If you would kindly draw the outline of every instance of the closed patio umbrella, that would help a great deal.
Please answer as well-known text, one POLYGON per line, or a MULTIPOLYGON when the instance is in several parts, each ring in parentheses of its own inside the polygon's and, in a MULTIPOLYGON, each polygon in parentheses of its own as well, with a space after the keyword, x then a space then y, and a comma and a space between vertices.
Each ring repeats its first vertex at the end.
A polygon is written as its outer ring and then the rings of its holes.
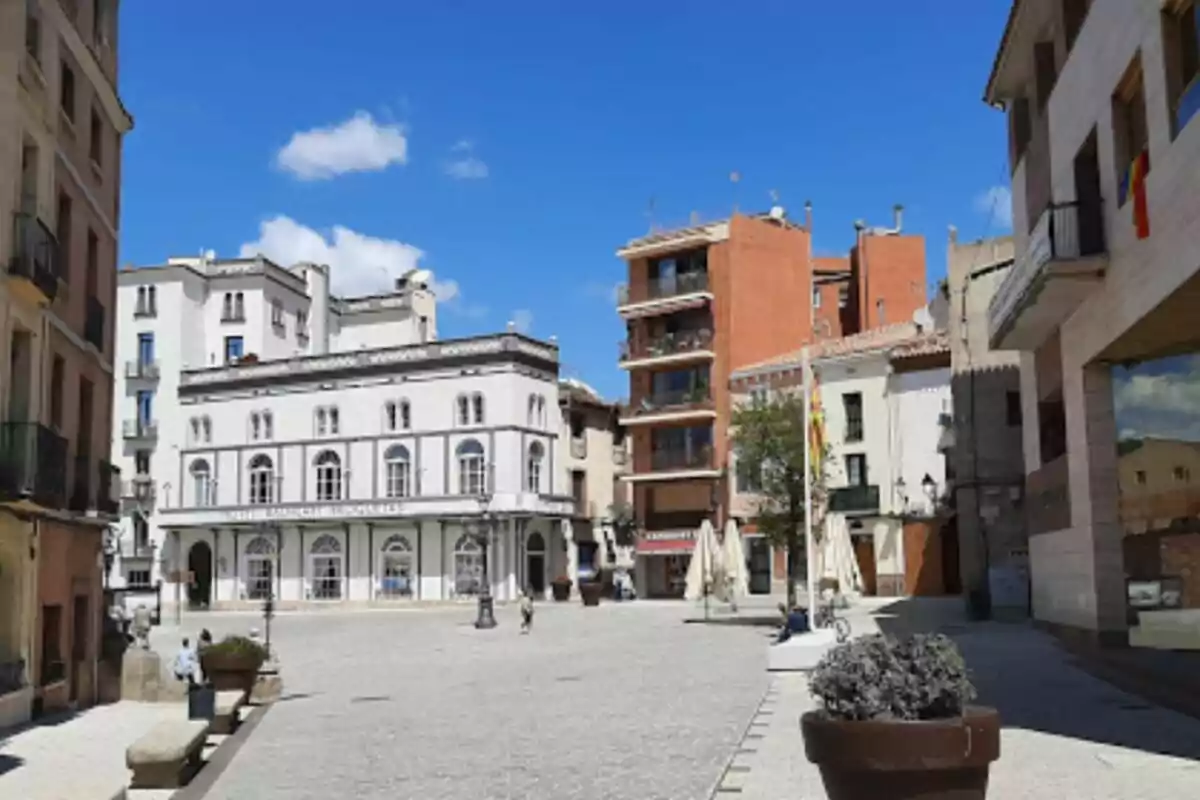
POLYGON ((723 575, 721 550, 711 521, 705 519, 699 528, 695 546, 686 576, 685 599, 696 600, 708 597, 720 583, 723 575))
POLYGON ((749 578, 742 538, 735 522, 731 519, 726 523, 722 548, 722 554, 725 583, 725 594, 724 599, 736 609, 738 600, 749 595, 749 578))

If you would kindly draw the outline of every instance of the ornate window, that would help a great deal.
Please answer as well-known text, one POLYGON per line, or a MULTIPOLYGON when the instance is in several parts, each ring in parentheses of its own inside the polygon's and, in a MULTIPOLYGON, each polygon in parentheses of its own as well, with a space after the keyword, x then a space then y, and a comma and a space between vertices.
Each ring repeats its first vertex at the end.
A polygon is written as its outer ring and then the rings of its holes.
POLYGON ((314 541, 310 549, 311 585, 311 597, 317 600, 341 600, 342 591, 344 559, 341 542, 335 537, 329 534, 323 534, 314 541))
POLYGON ((461 426, 465 426, 470 424, 470 409, 469 398, 465 395, 459 395, 456 400, 457 408, 457 424, 461 426))
POLYGON ((271 504, 274 500, 275 479, 272 459, 263 453, 253 457, 249 463, 249 474, 250 478, 249 489, 249 503, 254 504, 271 504))
POLYGON ((414 560, 412 547, 404 536, 396 534, 389 537, 384 541, 379 556, 380 560, 379 571, 381 576, 380 595, 386 599, 412 598, 415 589, 414 560))
POLYGON ((247 544, 245 553, 246 597, 250 600, 263 600, 274 595, 275 544, 265 536, 257 536, 247 544))
POLYGON ((327 435, 328 429, 328 423, 327 412, 324 407, 317 407, 315 411, 315 431, 317 436, 323 436, 327 435))
POLYGON ((261 418, 259 412, 254 412, 250 415, 251 435, 251 440, 257 440, 261 438, 261 418))
POLYGON ((316 493, 318 501, 334 501, 342 499, 342 469, 339 456, 332 451, 326 450, 319 454, 315 459, 317 484, 316 493))
POLYGON ((535 426, 536 422, 536 417, 537 397, 531 394, 528 399, 527 418, 527 425, 531 427, 535 426))
POLYGON ((240 320, 244 319, 244 297, 242 292, 237 292, 234 297, 234 313, 235 319, 240 320))
POLYGON ((480 592, 483 582, 483 562, 482 549, 471 534, 465 534, 458 539, 455 545, 454 556, 454 591, 456 596, 474 596, 480 592))
POLYGON ((477 440, 467 439, 460 443, 456 450, 459 473, 458 493, 465 495, 481 495, 485 492, 486 486, 485 455, 484 448, 477 440))
POLYGON ((193 417, 190 421, 191 426, 192 440, 193 443, 201 443, 202 441, 201 423, 199 417, 193 417))
POLYGON ((545 398, 540 395, 537 398, 537 425, 542 428, 545 428, 547 423, 545 398))
POLYGON ((270 411, 262 413, 263 429, 263 438, 268 440, 273 439, 273 415, 270 411))
POLYGON ((212 439, 212 425, 210 417, 206 415, 202 418, 201 423, 203 438, 205 443, 211 443, 212 439))
POLYGON ((395 431, 398 425, 398 409, 396 403, 392 401, 385 402, 385 429, 389 431, 395 431))
POLYGON ((395 444, 388 448, 385 454, 385 474, 386 482, 385 493, 388 498, 403 498, 411 495, 411 475, 412 471, 409 452, 403 445, 395 444))
POLYGON ((332 406, 328 408, 329 422, 329 431, 331 435, 339 435, 339 412, 337 406, 332 406))
POLYGON ((407 430, 411 429, 411 408, 408 400, 402 400, 399 405, 400 417, 400 429, 407 430))
POLYGON ((541 479, 545 451, 543 445, 539 442, 534 442, 529 446, 527 462, 527 491, 531 493, 540 493, 542 484, 541 479))
POLYGON ((472 398, 472 404, 474 424, 479 425, 484 424, 485 418, 485 409, 484 398, 481 393, 475 393, 472 398))
POLYGON ((191 462, 190 468, 193 484, 194 506, 205 507, 213 505, 211 472, 209 464, 205 459, 201 458, 191 462))

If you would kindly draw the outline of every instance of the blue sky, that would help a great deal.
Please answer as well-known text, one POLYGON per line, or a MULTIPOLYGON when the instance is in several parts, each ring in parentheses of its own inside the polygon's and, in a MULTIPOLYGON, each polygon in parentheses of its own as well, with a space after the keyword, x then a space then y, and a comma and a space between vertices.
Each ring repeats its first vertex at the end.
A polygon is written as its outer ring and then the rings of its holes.
POLYGON ((614 249, 648 230, 652 197, 654 222, 666 226, 727 215, 735 202, 744 210, 765 210, 773 190, 794 215, 811 198, 817 252, 843 252, 853 240, 853 220, 888 224, 893 203, 906 204, 906 228, 927 235, 931 281, 944 274, 947 225, 956 224, 963 239, 1005 232, 1007 209, 992 211, 987 198, 1005 195, 1008 179, 1003 116, 980 100, 1008 8, 1008 0, 869 0, 856 4, 767 0, 748 6, 705 0, 581 4, 543 0, 418 2, 346 0, 337 13, 316 0, 212 0, 194 3, 126 1, 122 7, 121 91, 137 123, 125 146, 121 261, 141 265, 213 248, 221 257, 259 248, 280 260, 314 256, 330 262, 342 289, 370 290, 413 261, 433 271, 445 297, 438 323, 443 338, 495 330, 514 319, 536 337, 558 336, 565 374, 582 378, 614 398, 627 393, 627 381, 615 362, 623 328, 612 306, 612 288, 624 275, 614 249))

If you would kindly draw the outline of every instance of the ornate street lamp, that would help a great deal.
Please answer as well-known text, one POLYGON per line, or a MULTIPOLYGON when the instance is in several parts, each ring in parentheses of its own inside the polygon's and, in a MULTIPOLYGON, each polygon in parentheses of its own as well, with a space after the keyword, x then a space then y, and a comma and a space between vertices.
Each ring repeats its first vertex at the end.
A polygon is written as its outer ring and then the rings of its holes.
POLYGON ((470 524, 469 530, 475 543, 480 546, 482 557, 482 585, 478 597, 478 609, 477 618, 474 624, 477 629, 490 629, 496 627, 497 623, 494 614, 494 600, 491 594, 489 560, 489 546, 491 542, 493 519, 489 509, 491 496, 485 492, 479 496, 480 509, 480 518, 478 522, 470 524))
MULTIPOLYGON (((269 661, 271 655, 271 621, 275 615, 275 582, 281 577, 275 574, 276 569, 272 568, 272 578, 268 584, 266 595, 263 601, 262 610, 264 625, 264 644, 269 661)), ((259 529, 265 534, 274 532, 276 537, 277 561, 282 549, 282 543, 281 528, 264 522, 259 529)))

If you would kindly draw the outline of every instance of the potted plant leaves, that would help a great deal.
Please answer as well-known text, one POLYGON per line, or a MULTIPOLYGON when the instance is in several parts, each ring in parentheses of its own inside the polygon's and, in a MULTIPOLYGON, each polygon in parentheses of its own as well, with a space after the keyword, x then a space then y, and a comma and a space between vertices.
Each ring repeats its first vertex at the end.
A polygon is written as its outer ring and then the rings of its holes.
POLYGON ((560 575, 551 582, 552 597, 557 602, 564 602, 570 599, 571 581, 566 575, 560 575))
POLYGON ((810 691, 822 706, 801 716, 801 726, 807 758, 819 767, 829 800, 909 800, 914 799, 981 800, 986 797, 989 767, 1000 755, 999 716, 995 709, 968 705, 977 696, 962 658, 953 641, 941 634, 921 634, 899 640, 878 634, 836 646, 819 662, 810 680, 810 691))
POLYGON ((232 635, 225 637, 222 641, 204 648, 200 655, 201 667, 206 679, 216 691, 233 690, 243 690, 248 698, 257 678, 259 669, 269 656, 264 646, 253 639, 244 636, 232 635))

